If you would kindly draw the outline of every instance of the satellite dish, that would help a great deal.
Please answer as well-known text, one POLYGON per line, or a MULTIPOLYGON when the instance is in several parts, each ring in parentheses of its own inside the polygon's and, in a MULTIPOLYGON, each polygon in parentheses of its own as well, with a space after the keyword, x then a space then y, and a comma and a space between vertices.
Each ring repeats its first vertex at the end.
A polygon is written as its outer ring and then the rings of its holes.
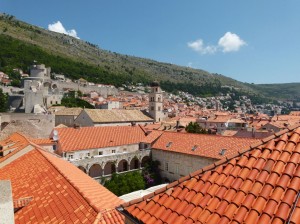
POLYGON ((54 130, 53 133, 53 139, 54 141, 58 141, 59 139, 58 135, 58 131, 56 130, 54 130))
POLYGON ((60 138, 56 135, 54 135, 53 138, 54 141, 58 141, 59 139, 60 138))

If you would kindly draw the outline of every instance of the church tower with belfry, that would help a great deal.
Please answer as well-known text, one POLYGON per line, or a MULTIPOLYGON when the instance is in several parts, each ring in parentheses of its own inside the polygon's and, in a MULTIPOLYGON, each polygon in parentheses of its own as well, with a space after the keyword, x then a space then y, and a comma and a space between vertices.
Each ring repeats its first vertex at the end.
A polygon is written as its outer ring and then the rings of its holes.
POLYGON ((149 113, 150 115, 154 120, 156 122, 164 121, 165 117, 163 110, 163 94, 159 84, 157 81, 155 81, 150 84, 151 90, 149 94, 149 113))

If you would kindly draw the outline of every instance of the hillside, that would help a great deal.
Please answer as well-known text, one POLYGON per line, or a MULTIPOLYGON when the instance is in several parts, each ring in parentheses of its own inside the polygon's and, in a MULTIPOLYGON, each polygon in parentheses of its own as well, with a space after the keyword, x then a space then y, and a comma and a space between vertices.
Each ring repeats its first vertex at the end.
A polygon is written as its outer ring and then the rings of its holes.
POLYGON ((259 93, 268 97, 279 99, 292 100, 300 101, 300 83, 283 83, 281 84, 262 84, 250 85, 249 83, 249 86, 259 93))
POLYGON ((83 77, 90 81, 101 83, 112 84, 119 86, 123 83, 130 82, 141 82, 146 84, 153 80, 159 80, 163 88, 169 91, 180 90, 187 91, 195 95, 213 95, 221 92, 226 93, 221 86, 227 85, 236 87, 249 94, 264 94, 260 87, 252 88, 255 87, 218 74, 212 74, 207 71, 165 63, 158 62, 153 60, 124 55, 104 50, 93 44, 66 35, 53 32, 44 29, 18 20, 12 16, 3 14, 0 17, 0 39, 1 43, 6 43, 0 45, 0 65, 2 68, 11 69, 6 66, 18 66, 26 71, 28 65, 34 60, 52 67, 53 72, 62 73, 71 78, 76 79, 83 77))

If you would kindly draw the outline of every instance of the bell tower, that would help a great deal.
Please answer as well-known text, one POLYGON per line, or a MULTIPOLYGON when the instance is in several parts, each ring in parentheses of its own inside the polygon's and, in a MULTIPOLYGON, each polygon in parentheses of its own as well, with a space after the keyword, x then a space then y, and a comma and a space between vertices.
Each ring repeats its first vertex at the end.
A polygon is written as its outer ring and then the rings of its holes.
POLYGON ((154 119, 155 122, 159 122, 163 120, 164 118, 163 108, 163 104, 162 91, 158 82, 156 81, 155 81, 150 84, 151 90, 149 94, 149 112, 150 116, 154 119))

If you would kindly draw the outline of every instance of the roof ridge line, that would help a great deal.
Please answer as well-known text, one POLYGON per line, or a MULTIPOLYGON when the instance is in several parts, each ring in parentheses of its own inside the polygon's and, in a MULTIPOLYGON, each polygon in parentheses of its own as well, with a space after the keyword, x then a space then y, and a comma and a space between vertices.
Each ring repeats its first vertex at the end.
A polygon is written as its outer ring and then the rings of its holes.
MULTIPOLYGON (((87 204, 91 205, 91 206, 97 214, 101 211, 98 211, 97 207, 92 201, 87 198, 85 194, 81 194, 83 193, 79 190, 79 188, 75 186, 68 176, 64 174, 61 170, 48 159, 41 151, 45 151, 44 152, 48 153, 48 151, 44 150, 45 149, 40 150, 40 146, 38 150, 37 150, 51 165, 63 176, 76 191, 82 196, 87 203, 87 204)), ((58 157, 56 158, 60 158, 60 159, 62 158, 58 157)), ((50 154, 52 154, 51 152, 50 154)))
POLYGON ((142 124, 138 124, 138 128, 139 126, 144 133, 146 137, 146 133, 147 133, 145 129, 140 125, 142 124))
POLYGON ((178 185, 186 180, 191 178, 197 175, 203 174, 203 173, 211 170, 227 162, 232 159, 233 159, 250 151, 260 146, 273 139, 277 138, 282 135, 288 132, 288 131, 292 131, 299 127, 300 127, 300 125, 298 124, 280 131, 270 136, 260 140, 261 142, 253 144, 248 148, 244 150, 240 150, 235 154, 229 157, 227 157, 216 162, 201 169, 195 171, 171 183, 170 183, 166 186, 155 191, 140 198, 132 200, 133 201, 126 202, 117 207, 117 208, 122 207, 126 207, 150 198, 166 190, 174 187, 178 185))

